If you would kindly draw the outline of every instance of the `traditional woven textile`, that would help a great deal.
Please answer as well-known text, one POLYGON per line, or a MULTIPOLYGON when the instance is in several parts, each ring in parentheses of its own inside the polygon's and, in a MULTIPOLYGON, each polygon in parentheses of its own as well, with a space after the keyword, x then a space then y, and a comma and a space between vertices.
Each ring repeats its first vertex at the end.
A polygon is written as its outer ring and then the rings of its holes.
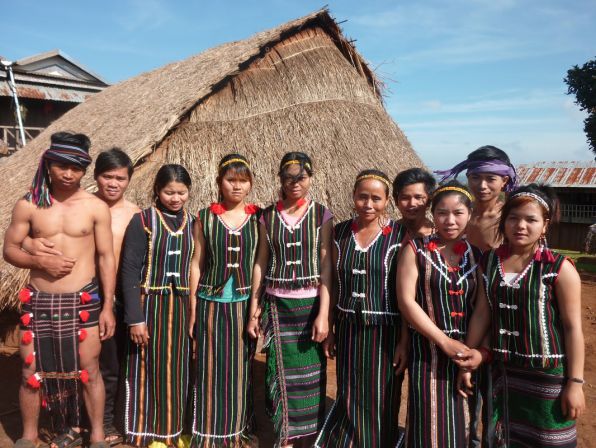
POLYGON ((326 373, 326 360, 320 344, 312 341, 312 325, 318 313, 318 297, 299 299, 282 298, 265 294, 265 306, 263 318, 263 325, 265 329, 265 348, 267 355, 266 386, 267 412, 273 421, 277 439, 277 446, 283 446, 291 439, 317 433, 321 428, 324 420, 325 408, 326 373))
POLYGON ((169 295, 152 294, 142 297, 142 309, 146 318, 146 323, 149 334, 148 346, 135 345, 129 338, 127 343, 126 358, 124 369, 126 394, 125 421, 125 433, 129 443, 138 446, 144 446, 154 441, 162 442, 169 445, 176 444, 183 428, 184 416, 187 400, 189 361, 188 306, 188 297, 176 295, 171 290, 169 295))
POLYGON ((196 372, 193 401, 192 447, 240 447, 248 443, 254 427, 254 415, 252 381, 252 361, 254 356, 255 342, 249 338, 245 331, 248 314, 248 300, 224 303, 198 298, 197 302, 196 319, 196 372))
POLYGON ((403 375, 396 377, 392 362, 399 335, 399 325, 364 325, 343 319, 336 322, 337 361, 336 365, 337 379, 337 397, 314 446, 319 448, 352 447, 369 448, 380 447, 396 447, 399 439, 398 420, 403 375))
POLYGON ((495 426, 495 435, 494 446, 513 448, 519 447, 548 448, 552 447, 563 448, 577 447, 576 421, 568 420, 563 416, 561 408, 561 396, 565 383, 564 366, 548 369, 527 369, 508 366, 503 363, 499 362, 493 365, 494 377, 494 406, 493 422, 495 426))
POLYGON ((33 358, 24 360, 26 364, 35 363, 35 374, 27 380, 30 387, 40 388, 42 404, 51 415, 54 428, 58 431, 70 426, 77 426, 80 422, 81 387, 79 380, 86 381, 87 371, 80 370, 79 357, 79 342, 86 338, 86 328, 97 327, 100 309, 100 300, 97 282, 92 282, 79 291, 71 293, 47 293, 35 290, 31 285, 21 291, 20 295, 23 302, 21 319, 22 341, 23 345, 33 344, 34 351, 33 358))
MULTIPOLYGON (((458 367, 434 344, 418 332, 412 330, 409 366, 407 437, 406 447, 458 448, 467 446, 469 427, 469 403, 457 393, 456 382, 458 367)), ((449 266, 431 238, 416 239, 410 243, 415 250, 419 276, 416 295, 416 301, 427 314, 436 326, 453 339, 464 340, 476 293, 476 261, 480 255, 479 250, 465 243, 466 247, 458 266, 449 266)))

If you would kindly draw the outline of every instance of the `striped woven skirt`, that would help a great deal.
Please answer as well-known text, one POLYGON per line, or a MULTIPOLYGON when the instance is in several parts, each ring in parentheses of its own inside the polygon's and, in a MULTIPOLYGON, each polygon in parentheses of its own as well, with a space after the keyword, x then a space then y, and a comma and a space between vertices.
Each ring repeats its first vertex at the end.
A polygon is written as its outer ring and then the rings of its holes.
POLYGON ((559 447, 577 447, 576 421, 565 419, 561 409, 561 396, 565 383, 563 366, 551 369, 524 369, 506 366, 502 363, 495 363, 493 369, 494 373, 493 394, 493 422, 495 426, 495 447, 530 447, 534 448, 559 447))
POLYGON ((196 313, 196 371, 193 402, 193 437, 191 447, 241 447, 250 442, 250 436, 254 428, 254 415, 252 381, 252 363, 256 343, 248 337, 245 330, 248 313, 248 300, 225 303, 198 298, 196 313))
POLYGON ((314 434, 320 430, 324 421, 326 381, 326 360, 321 345, 311 340, 313 323, 317 316, 319 307, 319 297, 300 299, 282 298, 265 294, 263 325, 265 330, 266 372, 266 395, 267 411, 274 424, 278 445, 286 445, 289 440, 314 434))
POLYGON ((345 319, 341 319, 336 322, 337 378, 337 398, 315 443, 315 447, 355 447, 366 448, 387 447, 392 448, 397 446, 400 435, 398 429, 398 420, 403 374, 396 377, 392 363, 395 349, 399 336, 399 325, 365 325, 345 319))
POLYGON ((468 400, 459 395, 456 388, 456 383, 458 368, 436 345, 429 342, 426 338, 415 331, 412 331, 409 367, 407 428, 406 429, 406 447, 411 448, 421 447, 444 448, 459 448, 468 446, 469 426, 469 410, 468 400))
POLYGON ((189 358, 188 309, 188 297, 178 296, 172 293, 168 296, 148 295, 142 298, 142 305, 149 334, 148 346, 137 346, 128 337, 127 344, 125 366, 125 391, 126 395, 125 420, 125 433, 129 444, 144 446, 154 441, 162 442, 168 445, 176 444, 183 428, 184 411, 187 403, 189 358))

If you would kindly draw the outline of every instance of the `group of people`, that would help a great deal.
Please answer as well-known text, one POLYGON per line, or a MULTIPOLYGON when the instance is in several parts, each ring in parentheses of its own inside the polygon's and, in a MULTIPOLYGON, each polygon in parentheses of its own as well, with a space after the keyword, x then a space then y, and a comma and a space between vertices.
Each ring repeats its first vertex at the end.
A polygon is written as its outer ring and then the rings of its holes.
POLYGON ((89 426, 89 443, 96 448, 124 441, 114 418, 121 407, 124 440, 135 446, 241 447, 255 445, 252 363, 258 338, 262 335, 266 361, 265 391, 267 412, 273 422, 277 447, 399 447, 442 447, 491 446, 576 447, 575 421, 585 409, 583 390, 584 347, 580 311, 580 279, 572 263, 546 246, 546 229, 557 220, 557 200, 548 186, 517 186, 515 170, 505 152, 489 145, 478 149, 444 175, 438 187, 433 175, 417 167, 400 172, 392 182, 384 172, 372 168, 360 172, 354 181, 353 196, 354 217, 333 226, 333 214, 309 194, 315 171, 312 159, 303 152, 286 152, 279 164, 279 200, 263 209, 246 201, 254 182, 250 161, 237 152, 224 156, 217 167, 218 201, 194 214, 185 207, 193 180, 182 165, 163 165, 155 177, 152 206, 143 211, 123 198, 134 169, 128 156, 117 148, 100 153, 95 163, 96 194, 89 194, 79 186, 90 160, 87 136, 58 132, 42 157, 28 194, 16 204, 4 244, 4 258, 13 265, 31 270, 29 285, 20 292, 23 374, 20 395, 24 432, 15 447, 38 448, 38 420, 40 406, 50 412, 58 434, 52 448, 80 446, 83 426, 89 426), (326 413, 326 359, 336 357, 337 397, 326 413), (404 371, 408 371, 406 436, 397 428, 404 371), (402 218, 391 218, 387 209, 392 197, 402 218), (468 187, 454 180, 461 171, 467 174, 468 187))

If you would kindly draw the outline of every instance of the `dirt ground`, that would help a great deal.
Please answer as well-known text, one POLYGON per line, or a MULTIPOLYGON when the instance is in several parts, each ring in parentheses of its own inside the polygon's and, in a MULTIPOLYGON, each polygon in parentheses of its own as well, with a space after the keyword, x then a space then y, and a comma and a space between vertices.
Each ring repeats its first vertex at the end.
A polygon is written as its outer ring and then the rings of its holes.
MULTIPOLYGON (((578 428, 579 447, 589 448, 596 445, 596 392, 596 277, 582 281, 583 328, 585 337, 586 351, 585 378, 587 382, 584 387, 587 405, 587 413, 579 420, 578 428)), ((16 351, 18 344, 13 335, 6 332, 7 324, 0 322, 0 448, 11 447, 13 441, 19 437, 21 432, 21 422, 18 407, 18 383, 20 363, 16 351)), ((255 407, 257 415, 258 435, 261 448, 273 447, 272 426, 264 413, 264 383, 265 367, 263 355, 257 355, 254 366, 255 372, 255 407)), ((328 366, 328 372, 327 405, 330 406, 336 394, 335 363, 331 361, 328 366)), ((399 421, 401 426, 405 424, 406 398, 405 383, 399 421)))

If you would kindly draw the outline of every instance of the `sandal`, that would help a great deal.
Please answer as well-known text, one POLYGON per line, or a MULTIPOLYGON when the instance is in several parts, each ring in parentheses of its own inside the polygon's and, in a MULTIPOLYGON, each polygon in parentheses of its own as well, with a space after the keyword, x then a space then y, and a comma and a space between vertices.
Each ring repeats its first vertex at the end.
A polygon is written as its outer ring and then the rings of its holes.
POLYGON ((114 446, 120 444, 124 442, 124 438, 115 427, 113 424, 105 424, 103 429, 104 429, 105 440, 110 446, 114 446))
POLYGON ((14 445, 14 448, 49 448, 49 445, 44 442, 40 440, 35 441, 35 442, 30 440, 21 438, 16 441, 14 445))
POLYGON ((52 439, 50 443, 50 447, 59 448, 74 448, 81 447, 83 443, 82 433, 76 431, 72 428, 69 428, 67 432, 61 434, 52 439))

